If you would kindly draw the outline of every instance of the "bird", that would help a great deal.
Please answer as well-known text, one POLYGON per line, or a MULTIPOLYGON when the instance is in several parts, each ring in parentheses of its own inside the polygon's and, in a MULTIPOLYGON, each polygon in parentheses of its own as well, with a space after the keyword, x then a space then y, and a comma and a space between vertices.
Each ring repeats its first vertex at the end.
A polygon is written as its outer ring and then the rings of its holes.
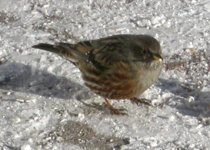
POLYGON ((84 83, 91 91, 105 99, 104 103, 109 109, 112 114, 121 115, 125 115, 125 109, 121 108, 116 108, 112 105, 111 100, 117 100, 126 99, 138 104, 150 104, 144 99, 137 98, 153 84, 157 81, 162 69, 163 65, 163 61, 162 52, 160 44, 157 39, 149 35, 143 34, 120 34, 96 39, 79 41, 75 44, 59 42, 54 44, 40 43, 31 47, 35 48, 40 49, 55 53, 69 61, 73 64, 80 70, 82 78, 84 81, 84 83))

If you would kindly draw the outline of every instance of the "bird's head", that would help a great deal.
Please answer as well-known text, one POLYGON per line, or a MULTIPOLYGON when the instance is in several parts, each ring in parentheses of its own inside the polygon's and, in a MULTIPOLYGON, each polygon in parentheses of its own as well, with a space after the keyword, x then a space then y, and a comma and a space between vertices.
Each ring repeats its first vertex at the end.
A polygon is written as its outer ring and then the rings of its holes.
POLYGON ((163 58, 162 57, 161 47, 158 41, 154 38, 148 35, 142 35, 134 38, 131 45, 131 51, 133 54, 133 59, 137 61, 147 62, 158 61, 162 61, 163 58))

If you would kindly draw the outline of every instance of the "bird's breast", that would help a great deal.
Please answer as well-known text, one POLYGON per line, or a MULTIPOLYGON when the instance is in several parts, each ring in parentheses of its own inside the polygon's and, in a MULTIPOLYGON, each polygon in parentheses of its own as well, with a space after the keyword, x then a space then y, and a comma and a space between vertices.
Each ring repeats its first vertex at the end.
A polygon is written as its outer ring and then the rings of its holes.
POLYGON ((152 62, 149 64, 143 65, 139 65, 144 67, 139 67, 138 76, 139 76, 138 85, 138 91, 137 95, 140 95, 141 94, 146 90, 153 84, 154 84, 155 80, 156 82, 161 72, 163 64, 162 60, 160 59, 161 60, 156 60, 152 62))
POLYGON ((128 69, 128 66, 123 65, 120 67, 116 67, 119 69, 113 69, 109 71, 111 72, 105 73, 101 73, 101 72, 90 67, 90 68, 86 67, 85 70, 81 70, 83 79, 85 83, 85 85, 91 89, 91 90, 97 94, 106 98, 115 99, 127 99, 139 96, 141 94, 153 84, 157 79, 160 73, 161 67, 161 62, 159 65, 155 64, 150 64, 150 65, 146 67, 142 65, 140 65, 138 69, 128 69))
POLYGON ((109 69, 111 70, 105 73, 101 73, 93 68, 87 68, 86 66, 85 70, 82 70, 82 76, 86 86, 90 88, 91 90, 97 94, 106 98, 115 99, 124 99, 134 97, 132 96, 136 93, 137 83, 138 79, 136 78, 135 77, 136 72, 134 72, 130 71, 124 63, 121 67, 115 67, 119 69, 109 69))

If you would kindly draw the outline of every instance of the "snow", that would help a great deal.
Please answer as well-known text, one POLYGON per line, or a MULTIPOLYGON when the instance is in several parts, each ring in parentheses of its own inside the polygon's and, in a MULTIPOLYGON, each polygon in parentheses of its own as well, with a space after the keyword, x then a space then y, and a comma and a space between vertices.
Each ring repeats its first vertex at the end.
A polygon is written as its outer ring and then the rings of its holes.
POLYGON ((45 149, 70 149, 74 150, 91 149, 120 149, 124 150, 145 149, 169 149, 188 149, 199 150, 210 149, 210 52, 210 31, 209 27, 210 21, 210 1, 206 0, 163 0, 159 1, 153 0, 109 0, 105 1, 95 0, 59 0, 21 0, 17 1, 11 0, 0 0, 0 130, 0 148, 5 150, 12 149, 30 150, 45 149), (112 116, 102 105, 103 99, 89 91, 84 85, 78 69, 67 61, 54 54, 31 48, 31 46, 40 42, 47 42, 51 43, 60 41, 73 43, 81 40, 98 38, 116 34, 151 34, 161 42, 164 58, 165 66, 157 83, 145 92, 142 96, 151 100, 154 106, 137 106, 127 101, 113 101, 116 107, 125 107, 128 111, 128 116, 112 116))

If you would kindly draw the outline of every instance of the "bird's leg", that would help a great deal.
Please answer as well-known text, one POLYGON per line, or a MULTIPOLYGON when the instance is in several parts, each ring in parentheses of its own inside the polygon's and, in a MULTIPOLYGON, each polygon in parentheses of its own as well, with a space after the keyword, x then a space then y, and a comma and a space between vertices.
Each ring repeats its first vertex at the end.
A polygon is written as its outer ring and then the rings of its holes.
POLYGON ((142 104, 146 105, 150 105, 151 107, 151 104, 147 99, 143 98, 137 98, 135 97, 130 99, 132 103, 134 103, 138 105, 142 104))
POLYGON ((106 107, 110 110, 111 114, 118 115, 127 115, 126 111, 125 113, 126 109, 122 108, 114 108, 108 99, 105 98, 105 103, 104 103, 106 107))

